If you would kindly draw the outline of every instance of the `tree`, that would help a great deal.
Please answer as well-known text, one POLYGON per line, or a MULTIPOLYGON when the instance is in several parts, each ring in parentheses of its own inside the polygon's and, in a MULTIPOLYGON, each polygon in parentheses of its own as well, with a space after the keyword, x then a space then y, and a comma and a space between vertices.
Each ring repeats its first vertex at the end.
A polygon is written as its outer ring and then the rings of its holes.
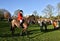
POLYGON ((9 11, 5 9, 0 9, 0 13, 4 15, 2 16, 7 19, 10 17, 11 17, 11 15, 9 11))
POLYGON ((57 7, 58 19, 60 16, 60 2, 59 4, 58 2, 57 7))
POLYGON ((8 12, 4 12, 4 18, 7 19, 11 17, 11 14, 8 12))
POLYGON ((36 10, 34 12, 33 10, 33 14, 34 16, 38 16, 38 14, 36 10))
POLYGON ((45 17, 48 17, 46 18, 51 17, 52 17, 53 12, 54 8, 52 5, 48 4, 44 10, 41 12, 45 13, 45 17))
POLYGON ((33 11, 33 14, 31 14, 35 16, 35 20, 39 18, 38 12, 36 11, 37 10, 33 11))
POLYGON ((39 16, 37 11, 36 10, 32 12, 34 13, 32 15, 36 16, 35 17, 35 23, 37 23, 37 19, 39 19, 39 16))

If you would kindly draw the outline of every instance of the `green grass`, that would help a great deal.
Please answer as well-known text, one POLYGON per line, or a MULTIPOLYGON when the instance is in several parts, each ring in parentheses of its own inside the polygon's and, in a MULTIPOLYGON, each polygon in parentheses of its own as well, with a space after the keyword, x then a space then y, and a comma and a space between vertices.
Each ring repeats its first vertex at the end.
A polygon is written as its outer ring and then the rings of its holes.
POLYGON ((45 31, 41 32, 40 30, 40 26, 36 24, 33 24, 29 25, 28 30, 29 34, 24 36, 20 36, 17 34, 19 34, 21 29, 16 28, 15 31, 14 36, 11 35, 10 27, 10 23, 9 23, 6 21, 0 21, 0 41, 60 41, 60 30, 53 30, 53 26, 51 25, 48 26, 48 31, 46 33, 45 31))

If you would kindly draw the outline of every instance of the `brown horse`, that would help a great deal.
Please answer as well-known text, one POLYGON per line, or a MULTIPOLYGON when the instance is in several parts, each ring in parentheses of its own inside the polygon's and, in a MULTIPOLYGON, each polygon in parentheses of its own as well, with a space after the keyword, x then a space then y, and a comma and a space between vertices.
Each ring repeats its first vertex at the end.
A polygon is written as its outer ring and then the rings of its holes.
MULTIPOLYGON (((23 28, 22 31, 22 35, 23 33, 27 32, 28 24, 28 20, 25 19, 22 25, 23 26, 21 26, 19 21, 15 19, 14 18, 11 22, 11 28, 12 34, 13 36, 15 27, 20 28, 22 27, 23 28)), ((28 33, 26 33, 26 34, 27 34, 28 33)))

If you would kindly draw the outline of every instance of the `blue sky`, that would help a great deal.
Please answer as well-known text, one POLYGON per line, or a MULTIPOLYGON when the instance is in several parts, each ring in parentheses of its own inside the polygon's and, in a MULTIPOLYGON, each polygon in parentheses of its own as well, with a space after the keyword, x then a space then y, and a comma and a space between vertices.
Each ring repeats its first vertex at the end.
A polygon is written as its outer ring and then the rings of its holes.
POLYGON ((0 0, 0 9, 4 9, 8 10, 11 14, 12 15, 13 15, 15 10, 20 9, 22 9, 24 11, 24 15, 28 15, 32 14, 32 13, 35 9, 38 13, 38 14, 43 16, 44 15, 41 11, 49 4, 50 4, 56 7, 56 6, 58 2, 59 4, 60 0, 0 0))

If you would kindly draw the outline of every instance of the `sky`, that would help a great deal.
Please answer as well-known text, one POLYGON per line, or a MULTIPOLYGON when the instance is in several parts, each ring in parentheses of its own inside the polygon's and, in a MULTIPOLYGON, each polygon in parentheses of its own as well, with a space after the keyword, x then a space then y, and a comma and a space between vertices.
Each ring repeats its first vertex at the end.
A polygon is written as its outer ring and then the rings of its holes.
POLYGON ((18 8, 19 9, 23 10, 25 17, 26 15, 30 15, 34 12, 32 11, 36 11, 35 10, 39 13, 37 14, 41 16, 42 15, 43 17, 44 13, 43 15, 42 10, 49 4, 54 5, 52 6, 56 6, 58 2, 59 4, 60 0, 0 0, 0 9, 4 9, 8 10, 11 14, 12 16, 14 14, 14 10, 15 12, 18 8))

